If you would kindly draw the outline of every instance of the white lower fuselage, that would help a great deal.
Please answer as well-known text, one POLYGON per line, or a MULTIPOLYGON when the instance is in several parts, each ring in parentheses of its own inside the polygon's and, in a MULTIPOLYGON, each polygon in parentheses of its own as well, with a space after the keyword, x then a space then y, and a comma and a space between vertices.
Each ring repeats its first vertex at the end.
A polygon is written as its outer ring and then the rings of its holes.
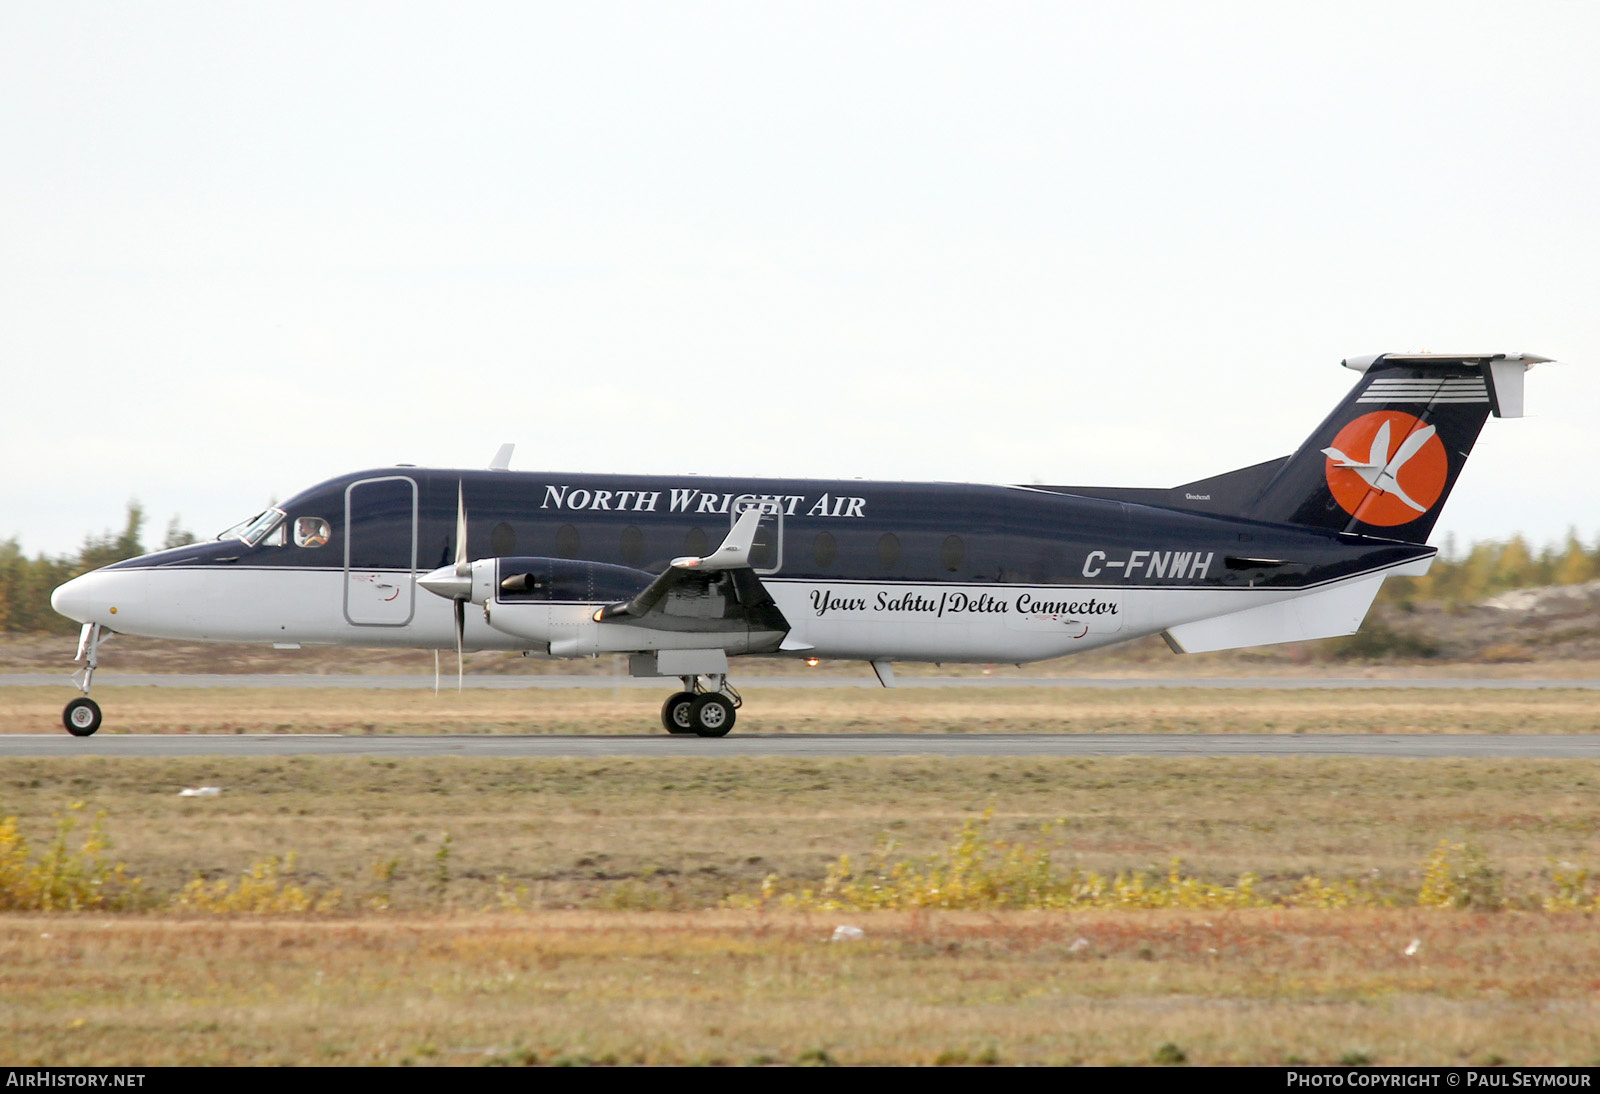
MULTIPOLYGON (((875 582, 765 578, 765 585, 791 626, 785 652, 795 656, 865 660, 1025 662, 1057 657, 1254 609, 1332 594, 1361 602, 1349 628, 1353 631, 1383 576, 1381 570, 1310 589, 1113 587, 875 582)), ((61 599, 74 617, 120 633, 160 638, 275 645, 454 649, 452 608, 449 601, 420 592, 410 571, 210 567, 96 571, 74 581, 61 599)), ((466 609, 465 645, 468 649, 519 651, 570 656, 663 649, 725 648, 729 654, 777 652, 783 633, 716 636, 592 621, 599 603, 491 604, 466 609)))

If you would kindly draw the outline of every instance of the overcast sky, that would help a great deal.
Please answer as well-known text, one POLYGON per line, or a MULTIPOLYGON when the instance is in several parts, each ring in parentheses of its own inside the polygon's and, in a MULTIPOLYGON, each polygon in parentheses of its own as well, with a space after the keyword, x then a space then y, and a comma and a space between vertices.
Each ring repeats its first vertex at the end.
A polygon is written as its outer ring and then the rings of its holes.
POLYGON ((29 551, 69 552, 140 498, 157 541, 171 516, 204 535, 334 474, 393 462, 483 467, 502 441, 518 443, 513 468, 1167 486, 1291 452, 1355 379, 1338 361, 1378 351, 1531 351, 1570 361, 1529 374, 1526 420, 1490 420, 1434 540, 1600 534, 1600 308, 1599 6, 1587 3, 801 4, 33 4, 0 0, 0 373, 4 379, 0 529, 29 551))

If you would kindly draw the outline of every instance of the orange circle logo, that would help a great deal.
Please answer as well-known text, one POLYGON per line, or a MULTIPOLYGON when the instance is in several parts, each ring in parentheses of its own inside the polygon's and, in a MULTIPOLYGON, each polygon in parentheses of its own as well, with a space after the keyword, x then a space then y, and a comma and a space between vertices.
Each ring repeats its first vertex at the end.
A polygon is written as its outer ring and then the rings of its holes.
POLYGON ((1343 427, 1323 453, 1327 458, 1325 477, 1330 490, 1341 507, 1358 520, 1376 526, 1393 526, 1409 523, 1426 513, 1437 502, 1448 480, 1449 460, 1434 427, 1407 413, 1381 410, 1360 416, 1343 427))

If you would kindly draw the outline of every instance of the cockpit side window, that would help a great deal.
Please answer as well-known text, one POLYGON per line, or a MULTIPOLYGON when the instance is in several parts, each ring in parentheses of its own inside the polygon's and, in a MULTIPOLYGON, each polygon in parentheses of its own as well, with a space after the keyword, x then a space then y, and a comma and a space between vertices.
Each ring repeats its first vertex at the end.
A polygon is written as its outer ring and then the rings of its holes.
MULTIPOLYGON (((281 509, 275 507, 267 509, 246 521, 242 521, 218 534, 217 541, 236 537, 252 548, 259 545, 286 519, 287 514, 281 509)), ((279 535, 271 545, 282 546, 285 538, 279 535)))
POLYGON ((246 528, 250 526, 258 517, 253 516, 219 531, 213 539, 218 542, 240 537, 246 528))
POLYGON ((322 518, 305 516, 294 519, 294 542, 297 547, 316 548, 326 545, 330 536, 330 527, 328 521, 322 518))

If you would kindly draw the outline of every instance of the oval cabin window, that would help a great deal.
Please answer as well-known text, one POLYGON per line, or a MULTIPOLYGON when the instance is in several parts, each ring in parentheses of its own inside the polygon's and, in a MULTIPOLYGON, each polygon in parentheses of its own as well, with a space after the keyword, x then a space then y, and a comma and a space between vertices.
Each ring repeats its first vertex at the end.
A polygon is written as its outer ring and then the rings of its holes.
POLYGON ((636 526, 628 526, 622 531, 620 541, 620 550, 622 559, 625 564, 632 566, 636 565, 643 559, 643 538, 642 533, 636 526))
POLYGON ((556 540, 556 554, 558 558, 571 559, 577 557, 580 547, 580 538, 577 529, 569 524, 561 527, 557 533, 556 540))
POLYGON ((837 543, 831 533, 824 531, 817 534, 813 542, 813 553, 815 565, 823 570, 832 567, 837 557, 837 543))
POLYGON ((946 570, 950 572, 956 572, 961 566, 964 559, 964 544, 960 537, 954 535, 946 536, 941 548, 941 559, 946 570))
POLYGON ((491 552, 496 557, 508 557, 516 554, 516 539, 515 532, 507 522, 500 522, 495 525, 491 534, 491 552))
POLYGON ((895 569, 901 560, 901 545, 897 537, 892 533, 885 533, 880 539, 878 545, 878 556, 882 570, 889 571, 895 569))

